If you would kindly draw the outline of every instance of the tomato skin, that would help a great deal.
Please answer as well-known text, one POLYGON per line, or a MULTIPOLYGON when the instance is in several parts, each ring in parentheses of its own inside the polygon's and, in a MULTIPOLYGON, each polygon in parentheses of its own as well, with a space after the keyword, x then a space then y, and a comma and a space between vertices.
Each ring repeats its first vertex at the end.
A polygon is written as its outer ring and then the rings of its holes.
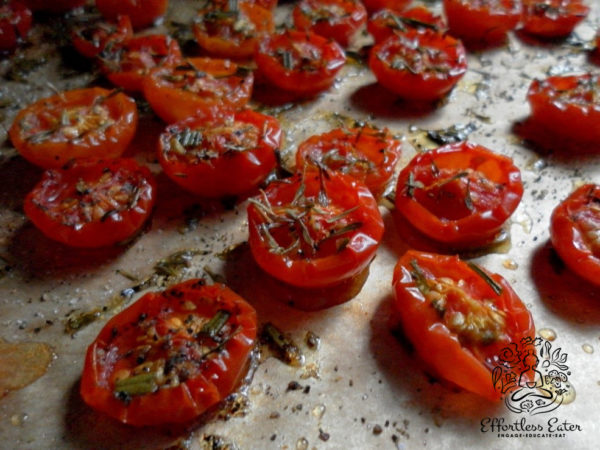
POLYGON ((144 79, 143 88, 144 95, 158 116, 168 123, 178 122, 199 114, 208 116, 223 108, 239 109, 245 106, 251 97, 254 77, 252 72, 247 72, 244 77, 237 74, 238 65, 228 60, 205 58, 189 58, 186 63, 178 66, 163 67, 152 70, 148 76, 144 79), (183 78, 180 80, 173 80, 177 77, 183 78))
POLYGON ((439 31, 445 31, 446 25, 442 17, 435 15, 428 9, 422 6, 417 6, 405 10, 401 12, 397 12, 387 9, 381 10, 372 15, 367 24, 368 31, 373 37, 377 44, 396 34, 401 33, 414 28, 418 30, 431 29, 439 31))
MULTIPOLYGON (((507 282, 498 274, 487 274, 503 290, 500 295, 496 294, 488 283, 465 263, 455 256, 445 256, 409 250, 399 260, 394 271, 393 282, 396 298, 396 306, 404 332, 415 348, 420 357, 441 376, 467 390, 494 401, 499 400, 499 393, 494 390, 491 373, 498 360, 499 353, 504 347, 513 342, 519 345, 522 338, 534 338, 534 324, 531 314, 507 282), (497 339, 490 343, 461 341, 457 332, 452 331, 445 323, 432 303, 421 291, 413 275, 415 262, 428 282, 445 277, 457 282, 464 280, 463 290, 474 300, 482 303, 486 300, 492 301, 498 311, 504 311, 506 326, 502 334, 498 334, 497 339)), ((460 309, 460 304, 454 305, 449 302, 444 314, 460 309)))
POLYGON ((301 171, 306 166, 313 166, 315 161, 332 170, 336 170, 348 175, 364 183, 376 199, 384 193, 387 184, 392 176, 401 151, 401 142, 390 135, 388 131, 365 126, 365 127, 345 129, 339 128, 323 134, 310 137, 299 145, 296 154, 296 170, 301 171))
POLYGON ((108 322, 87 350, 81 381, 80 392, 85 402, 94 408, 126 424, 141 426, 189 422, 230 394, 240 382, 247 368, 247 363, 256 338, 257 320, 254 308, 230 289, 220 284, 206 285, 203 280, 192 279, 171 287, 165 291, 148 293, 108 322), (135 336, 143 335, 143 324, 154 320, 157 337, 172 336, 172 345, 186 355, 193 354, 185 345, 191 346, 196 342, 207 342, 209 338, 193 337, 182 329, 169 331, 173 326, 169 320, 177 318, 183 323, 191 313, 200 318, 211 319, 219 311, 228 311, 231 315, 226 324, 237 331, 227 341, 222 351, 217 351, 196 365, 196 373, 175 387, 160 388, 152 394, 132 395, 128 404, 115 396, 115 376, 119 369, 130 369, 137 364, 126 356, 127 351, 139 346, 135 336))
POLYGON ((550 232, 552 245, 566 265, 579 276, 596 285, 600 284, 600 246, 595 237, 600 227, 600 211, 598 207, 600 203, 600 185, 588 184, 578 188, 572 193, 555 208, 551 217, 550 232))
POLYGON ((396 209, 419 231, 437 241, 461 247, 466 246, 480 246, 490 242, 518 205, 524 191, 519 170, 508 157, 496 154, 484 147, 469 143, 463 142, 444 146, 418 155, 400 172, 396 192, 396 209))
POLYGON ((368 64, 381 85, 405 99, 421 101, 434 101, 449 93, 466 71, 467 67, 466 52, 461 42, 448 35, 430 30, 420 31, 415 30, 393 36, 374 46, 371 51, 368 64), (435 51, 436 59, 423 59, 418 49, 431 49, 435 51), (398 68, 393 67, 397 64, 398 68))
POLYGON ((0 5, 0 52, 13 50, 21 40, 25 38, 31 26, 32 18, 31 10, 21 3, 17 1, 12 1, 0 5))
POLYGON ((403 11, 411 2, 411 0, 361 0, 370 14, 383 9, 386 9, 394 11, 399 12, 403 11))
MULTIPOLYGON (((314 255, 305 256, 302 252, 293 250, 287 254, 271 251, 271 244, 261 230, 266 218, 254 203, 248 205, 249 243, 254 259, 261 268, 270 275, 293 286, 308 288, 315 288, 333 286, 360 274, 370 263, 381 240, 383 233, 383 221, 375 200, 369 190, 362 184, 342 174, 334 172, 323 175, 314 170, 308 170, 303 174, 297 174, 288 179, 272 183, 266 188, 264 195, 273 207, 286 209, 291 206, 300 191, 306 199, 313 199, 317 204, 322 182, 329 199, 329 207, 350 212, 344 218, 344 222, 359 224, 359 227, 345 234, 348 240, 345 246, 340 249, 332 238, 317 249, 314 255), (303 194, 301 185, 305 187, 303 194)), ((292 237, 289 226, 271 231, 279 245, 288 247, 292 237)), ((325 220, 323 224, 332 230, 340 221, 329 223, 325 220)))
POLYGON ((272 35, 265 38, 258 45, 255 54, 255 59, 260 75, 267 79, 269 83, 283 90, 302 96, 311 96, 329 88, 333 83, 336 75, 345 63, 345 54, 342 48, 336 43, 314 33, 289 30, 282 33, 272 35), (283 52, 290 55, 291 65, 287 68, 282 56, 283 52), (305 54, 301 55, 298 50, 300 47, 305 54), (318 55, 318 59, 314 57, 313 53, 318 55))
POLYGON ((573 30, 589 13, 589 7, 581 0, 523 0, 524 11, 522 20, 523 30, 527 33, 543 38, 560 38, 569 35, 573 30))
POLYGON ((30 162, 44 168, 59 168, 73 158, 89 157, 116 158, 122 155, 135 135, 138 117, 137 108, 134 100, 122 93, 95 87, 68 91, 40 100, 21 110, 17 115, 9 131, 10 139, 21 155, 30 162), (66 113, 69 123, 66 127, 61 123, 66 113), (36 137, 55 129, 47 136, 37 139, 36 137), (102 131, 103 122, 111 124, 102 131), (94 113, 96 107, 100 113, 94 113), (86 128, 88 121, 90 126, 86 128))
POLYGON ((104 22, 99 22, 75 27, 72 32, 72 43, 76 50, 82 55, 89 58, 93 58, 99 55, 108 46, 125 42, 132 38, 133 32, 131 22, 128 16, 118 16, 116 19, 116 24, 104 22))
POLYGON ((296 6, 293 11, 293 18, 295 27, 299 30, 310 30, 315 33, 327 38, 333 39, 344 47, 348 46, 350 39, 367 20, 367 13, 365 8, 359 0, 302 0, 296 6))
MULTIPOLYGON (((276 167, 277 161, 275 151, 279 148, 281 140, 281 130, 278 121, 272 117, 249 110, 244 110, 232 114, 224 113, 221 117, 203 118, 194 118, 169 126, 159 139, 158 157, 163 170, 171 179, 185 189, 199 196, 214 198, 242 194, 256 187, 276 167), (203 142, 208 142, 199 148, 208 152, 214 152, 215 156, 198 156, 184 152, 176 152, 172 139, 186 130, 198 131, 203 134, 203 142), (257 138, 245 151, 229 151, 227 146, 255 132, 257 138), (233 126, 237 130, 251 127, 252 131, 246 131, 245 136, 232 134, 233 126), (215 132, 219 127, 231 130, 226 134, 215 132)), ((244 147, 245 141, 238 145, 244 147)))
POLYGON ((164 15, 168 6, 168 0, 95 0, 96 7, 105 18, 109 20, 115 20, 120 15, 125 15, 129 17, 134 28, 138 29, 150 26, 159 18, 164 15))
POLYGON ((53 13, 59 13, 66 12, 78 7, 82 6, 85 2, 85 0, 54 0, 50 1, 46 0, 23 0, 27 7, 33 11, 45 11, 53 13))
POLYGON ((73 247, 92 248, 107 246, 124 241, 141 229, 151 213, 156 198, 156 184, 149 170, 130 159, 114 159, 105 161, 95 158, 75 159, 62 169, 52 169, 45 172, 42 179, 26 197, 24 207, 25 213, 34 224, 39 229, 49 238, 73 247), (136 203, 124 205, 123 199, 136 203))

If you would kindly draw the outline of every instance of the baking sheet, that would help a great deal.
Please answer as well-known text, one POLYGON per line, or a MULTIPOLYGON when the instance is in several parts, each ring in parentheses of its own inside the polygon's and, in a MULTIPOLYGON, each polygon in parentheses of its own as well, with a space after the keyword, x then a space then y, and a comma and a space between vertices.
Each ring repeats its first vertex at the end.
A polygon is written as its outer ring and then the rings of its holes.
MULTIPOLYGON (((557 272, 548 243, 549 215, 556 204, 582 182, 599 182, 599 158, 595 156, 560 157, 535 151, 511 131, 530 112, 524 97, 531 79, 552 74, 597 70, 574 45, 531 45, 512 35, 508 47, 469 55, 469 71, 443 106, 430 111, 415 111, 378 87, 369 71, 361 64, 348 64, 332 89, 315 100, 277 113, 287 134, 285 160, 290 162, 296 144, 308 136, 335 126, 335 113, 384 126, 406 138, 399 169, 408 162, 423 139, 420 130, 441 129, 457 124, 475 124, 469 139, 513 158, 522 173, 525 189, 524 199, 510 221, 510 244, 474 261, 506 277, 532 312, 538 330, 549 329, 557 333, 552 345, 566 352, 576 399, 548 415, 525 418, 530 423, 546 425, 551 416, 581 427, 560 437, 505 438, 481 429, 482 418, 502 418, 509 424, 524 416, 510 413, 502 404, 494 404, 429 377, 407 347, 393 335, 391 275, 395 262, 408 246, 398 235, 392 214, 382 206, 387 231, 362 292, 351 302, 325 311, 301 313, 275 301, 257 280, 257 269, 243 243, 247 236, 244 202, 227 209, 217 202, 202 202, 184 193, 159 174, 159 201, 150 229, 127 248, 92 251, 75 251, 48 241, 22 217, 22 199, 41 173, 14 153, 2 128, 0 214, 0 256, 5 260, 0 281, 0 337, 10 342, 43 342, 52 346, 55 358, 45 375, 32 384, 0 399, 0 448, 164 448, 174 444, 202 449, 212 435, 240 448, 331 448, 593 448, 600 431, 596 420, 600 394, 599 360, 600 308, 598 289, 581 281, 567 271, 557 272), (112 309, 72 336, 64 332, 65 317, 108 305, 121 291, 135 285, 123 272, 142 280, 151 274, 156 263, 178 251, 198 249, 181 274, 187 278, 212 273, 223 277, 257 308, 261 322, 270 321, 292 336, 306 357, 303 367, 291 367, 274 358, 263 358, 246 390, 247 399, 227 421, 212 416, 184 429, 179 427, 134 429, 116 423, 90 410, 79 398, 78 383, 86 348, 113 313, 112 309), (310 350, 304 342, 308 330, 321 337, 318 350, 310 350), (221 253, 241 242, 227 258, 221 253), (294 380, 302 389, 287 389, 294 380)), ((35 28, 31 40, 43 43, 17 52, 16 58, 44 58, 44 62, 19 80, 11 75, 12 60, 0 61, 0 98, 5 129, 18 109, 56 89, 75 88, 98 80, 80 60, 65 60, 69 50, 58 51, 50 38, 58 26, 49 22, 35 28)), ((131 153, 148 164, 154 164, 154 139, 163 126, 156 118, 145 117, 131 153)), ((589 18, 576 31, 583 41, 591 39, 599 24, 600 5, 594 2, 589 18)), ((171 16, 184 21, 195 2, 171 2, 171 16)))

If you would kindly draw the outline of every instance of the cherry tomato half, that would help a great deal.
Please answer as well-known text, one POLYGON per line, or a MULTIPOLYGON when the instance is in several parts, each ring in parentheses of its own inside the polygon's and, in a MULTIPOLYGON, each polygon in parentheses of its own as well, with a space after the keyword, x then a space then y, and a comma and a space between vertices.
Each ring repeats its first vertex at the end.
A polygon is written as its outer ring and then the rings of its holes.
POLYGON ((365 8, 359 0, 302 0, 296 6, 293 11, 294 24, 297 29, 302 30, 310 30, 317 34, 327 38, 333 39, 343 46, 347 47, 350 39, 367 20, 367 13, 365 8))
POLYGON ((345 54, 342 48, 336 43, 309 31, 304 32, 289 30, 282 33, 272 35, 262 40, 258 46, 255 55, 255 59, 259 73, 272 84, 281 89, 302 96, 310 96, 327 89, 333 84, 336 75, 345 63, 345 54))
POLYGON ((183 188, 200 196, 214 198, 241 194, 254 188, 275 168, 277 161, 275 151, 279 149, 281 138, 280 126, 276 119, 250 110, 246 110, 210 118, 195 118, 169 126, 159 139, 159 162, 168 176, 183 188))
POLYGON ((524 31, 530 34, 544 38, 558 38, 566 36, 572 32, 576 25, 582 21, 589 13, 589 7, 581 0, 522 0, 524 8, 522 23, 524 31))
POLYGON ((370 14, 383 9, 386 9, 394 11, 399 12, 403 11, 411 2, 411 0, 361 0, 370 14))
POLYGON ((414 29, 419 30, 431 29, 437 31, 444 31, 446 28, 445 22, 441 16, 434 15, 430 10, 422 6, 417 6, 405 10, 401 12, 397 12, 386 9, 378 11, 369 20, 367 24, 367 29, 377 43, 381 42, 394 34, 401 33, 414 29))
POLYGON ((310 137, 299 145, 296 155, 296 170, 301 171, 305 166, 318 165, 349 175, 365 184, 376 199, 384 193, 387 184, 392 176, 401 151, 401 142, 392 136, 386 128, 382 130, 366 126, 355 128, 339 128, 323 134, 310 137))
POLYGON ((21 40, 25 38, 31 26, 32 18, 31 10, 21 3, 17 1, 11 1, 0 4, 0 52, 13 50, 21 40))
POLYGON ((257 325, 256 313, 252 306, 226 286, 220 284, 206 285, 203 280, 193 279, 173 286, 162 292, 151 292, 111 319, 88 348, 81 380, 80 392, 85 402, 93 408, 127 424, 141 426, 189 422, 230 394, 239 384, 247 369, 249 357, 255 341, 257 325))
POLYGON ((467 68, 466 52, 461 42, 446 34, 430 30, 419 31, 415 30, 393 36, 374 46, 370 52, 369 65, 381 85, 405 99, 423 101, 431 101, 441 98, 449 92, 464 74, 467 68))
POLYGON ((249 242, 254 259, 263 270, 272 276, 291 285, 301 287, 322 287, 335 285, 361 273, 371 262, 383 234, 383 221, 375 200, 369 190, 361 183, 340 173, 321 170, 308 170, 303 174, 299 173, 288 179, 271 183, 260 197, 252 201, 248 207, 249 242))
POLYGON ((206 116, 212 114, 215 110, 226 108, 238 109, 246 105, 251 96, 254 78, 252 72, 239 70, 238 65, 228 60, 205 58, 191 58, 177 66, 163 67, 152 70, 145 79, 143 85, 144 95, 158 116, 169 123, 181 121, 199 114, 206 116))
POLYGON ((22 0, 30 10, 35 11, 45 11, 55 13, 60 13, 69 11, 77 7, 83 6, 86 0, 51 0, 53 1, 45 0, 22 0))
POLYGON ((112 245, 128 239, 141 229, 151 213, 155 201, 156 191, 156 184, 149 170, 137 164, 134 160, 124 159, 100 160, 93 157, 74 160, 61 169, 46 170, 42 179, 26 197, 24 207, 25 212, 34 225, 50 238, 70 246, 92 248, 112 245))
POLYGON ((520 172, 510 158, 496 154, 479 145, 463 142, 457 144, 453 144, 419 154, 402 170, 399 176, 396 192, 396 206, 398 211, 419 231, 437 241, 458 246, 478 246, 486 244, 493 239, 503 224, 517 207, 523 194, 520 172))
POLYGON ((100 158, 115 158, 121 156, 135 135, 138 117, 135 101, 122 93, 95 87, 64 92, 38 101, 21 110, 17 115, 9 131, 10 140, 22 156, 34 164, 46 168, 57 168, 74 158, 94 156, 100 158))
POLYGON ((137 29, 146 27, 152 25, 159 18, 165 14, 168 4, 168 0, 95 0, 96 7, 105 18, 109 20, 115 20, 120 15, 125 15, 130 17, 133 27, 137 29))
POLYGON ((116 23, 100 21, 82 24, 73 28, 72 33, 72 41, 73 45, 78 52, 85 57, 92 58, 97 56, 109 46, 118 45, 132 38, 133 32, 131 22, 128 16, 118 16, 116 23))
POLYGON ((600 284, 600 185, 588 184, 580 187, 556 207, 551 218, 550 232, 552 244, 561 258, 570 269, 578 275, 596 285, 600 284))
POLYGON ((465 389, 492 400, 499 400, 499 395, 492 384, 492 370, 498 364, 501 350, 512 343, 519 345, 522 338, 534 339, 534 324, 531 314, 507 282, 499 274, 490 274, 479 268, 464 262, 455 256, 445 256, 408 250, 400 259, 395 267, 393 281, 396 297, 396 305, 404 332, 415 348, 420 357, 442 377, 465 389))

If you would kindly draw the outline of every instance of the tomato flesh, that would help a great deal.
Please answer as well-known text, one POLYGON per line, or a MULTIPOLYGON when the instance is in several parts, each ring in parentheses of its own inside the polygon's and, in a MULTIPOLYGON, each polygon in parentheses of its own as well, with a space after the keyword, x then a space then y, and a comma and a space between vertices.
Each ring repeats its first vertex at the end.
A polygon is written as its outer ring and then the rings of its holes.
POLYGON ((441 16, 434 15, 430 10, 422 6, 417 6, 400 12, 396 12, 388 9, 381 10, 374 14, 369 20, 367 26, 369 32, 373 37, 376 43, 380 43, 391 36, 414 29, 419 30, 429 30, 444 31, 446 27, 445 23, 441 16))
POLYGON ((543 38, 560 38, 569 35, 573 30, 589 13, 589 7, 581 0, 523 0, 524 11, 523 14, 523 30, 528 33, 543 38))
POLYGON ((85 57, 92 58, 96 57, 108 47, 119 44, 132 38, 133 32, 131 22, 128 16, 118 16, 115 23, 105 22, 101 21, 90 23, 85 23, 74 28, 72 34, 72 41, 76 50, 85 57))
POLYGON ((95 0, 96 7, 105 18, 109 20, 115 20, 120 15, 129 16, 133 27, 137 29, 146 27, 152 25, 161 17, 165 14, 168 4, 168 0, 95 0))
POLYGON ((0 4, 0 52, 10 51, 17 47, 18 43, 26 37, 29 30, 31 28, 32 16, 31 10, 21 3, 17 1, 11 1, 0 4))

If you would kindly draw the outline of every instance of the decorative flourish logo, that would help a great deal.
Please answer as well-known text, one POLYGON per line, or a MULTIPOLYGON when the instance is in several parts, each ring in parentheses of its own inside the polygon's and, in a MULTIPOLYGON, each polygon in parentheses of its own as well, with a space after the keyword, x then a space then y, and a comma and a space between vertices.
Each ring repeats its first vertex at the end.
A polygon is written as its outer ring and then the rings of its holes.
POLYGON ((492 380, 494 389, 502 394, 506 405, 512 412, 533 415, 545 413, 555 410, 562 404, 569 392, 568 376, 572 375, 566 363, 568 355, 559 348, 553 350, 550 342, 538 337, 534 339, 530 337, 524 337, 519 344, 513 343, 501 350, 496 367, 492 370, 492 380))

